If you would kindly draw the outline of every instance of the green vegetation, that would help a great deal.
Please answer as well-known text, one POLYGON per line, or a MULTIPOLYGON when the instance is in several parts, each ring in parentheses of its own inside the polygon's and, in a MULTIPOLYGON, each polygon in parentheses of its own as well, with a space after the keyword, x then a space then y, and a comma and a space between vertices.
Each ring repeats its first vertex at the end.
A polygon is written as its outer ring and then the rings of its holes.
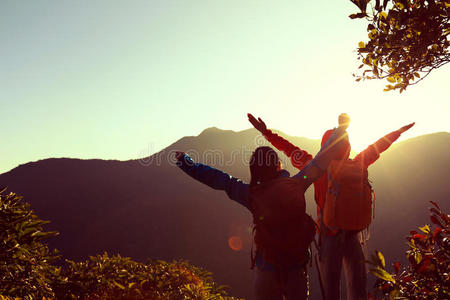
POLYGON ((106 254, 95 256, 84 262, 78 262, 68 261, 69 266, 62 274, 63 281, 54 287, 57 299, 227 299, 223 286, 217 286, 213 281, 210 273, 199 268, 190 265, 186 262, 179 262, 151 261, 145 264, 136 262, 118 255, 111 257, 106 254))
POLYGON ((4 190, 0 190, 0 295, 19 297, 26 299, 33 299, 45 297, 54 297, 54 293, 52 287, 52 283, 58 275, 58 269, 51 264, 57 257, 55 253, 50 252, 48 246, 42 242, 49 237, 57 234, 54 232, 44 232, 42 226, 48 222, 40 220, 29 208, 29 204, 22 201, 22 198, 12 193, 6 194, 4 190))
POLYGON ((393 263, 394 273, 389 273, 386 269, 386 264, 383 255, 379 252, 372 256, 372 260, 368 262, 374 266, 370 272, 377 277, 376 287, 383 295, 384 299, 450 299, 450 275, 448 269, 450 265, 450 242, 449 238, 450 230, 450 216, 442 211, 436 203, 431 201, 433 206, 430 210, 431 214, 430 219, 433 225, 426 225, 419 228, 420 232, 416 231, 411 231, 407 239, 409 243, 409 249, 406 254, 410 265, 402 268, 399 262, 393 263))
POLYGON ((351 0, 361 11, 349 17, 353 19, 364 18, 368 21, 368 42, 359 41, 358 57, 362 62, 360 68, 366 67, 359 76, 354 74, 357 81, 364 79, 386 79, 389 83, 384 91, 395 90, 404 91, 408 86, 416 84, 430 74, 431 71, 444 65, 450 61, 450 55, 448 48, 450 44, 448 37, 450 30, 449 20, 450 16, 450 0, 382 0, 376 0, 374 4, 369 0, 351 0))
POLYGON ((44 240, 57 234, 56 232, 44 232, 42 226, 49 222, 40 220, 30 209, 29 204, 25 203, 22 198, 13 193, 6 194, 5 189, 0 191, 0 299, 119 299, 235 299, 227 296, 225 288, 216 284, 213 280, 210 273, 183 261, 166 262, 158 260, 145 263, 140 263, 118 255, 110 257, 107 253, 91 257, 86 262, 75 262, 67 260, 63 267, 56 267, 55 262, 59 257, 56 252, 50 252, 44 240))

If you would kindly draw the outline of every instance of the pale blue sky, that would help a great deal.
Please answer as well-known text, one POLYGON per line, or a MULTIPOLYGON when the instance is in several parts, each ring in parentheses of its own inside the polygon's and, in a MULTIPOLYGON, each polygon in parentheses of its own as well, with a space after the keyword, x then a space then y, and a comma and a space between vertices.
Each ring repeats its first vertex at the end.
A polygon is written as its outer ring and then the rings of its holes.
POLYGON ((439 131, 450 131, 449 68, 445 66, 402 94, 382 92, 385 81, 355 83, 351 75, 358 65, 354 51, 359 41, 366 41, 365 22, 349 20, 348 15, 357 10, 349 0, 319 1, 214 0, 194 1, 153 0, 141 1, 80 0, 66 1, 35 1, 1 0, 0 5, 0 126, 2 135, 0 151, 0 173, 27 162, 50 157, 125 159, 138 158, 159 150, 185 135, 197 135, 205 128, 215 126, 224 129, 242 130, 250 127, 246 119, 247 111, 262 116, 270 126, 292 135, 319 138, 324 130, 335 125, 339 112, 348 112, 354 119, 349 134, 355 149, 361 148, 386 133, 412 121, 418 122, 406 137, 439 131))

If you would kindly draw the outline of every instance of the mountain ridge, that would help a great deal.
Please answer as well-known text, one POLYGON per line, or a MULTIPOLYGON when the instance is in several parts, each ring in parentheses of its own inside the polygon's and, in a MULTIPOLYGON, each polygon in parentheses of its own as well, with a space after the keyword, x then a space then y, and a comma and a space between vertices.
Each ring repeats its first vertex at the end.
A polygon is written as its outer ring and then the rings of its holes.
MULTIPOLYGON (((13 168, 0 174, 1 175, 6 174, 18 168, 31 164, 54 159, 66 159, 70 160, 91 161, 101 161, 120 162, 139 161, 152 156, 157 155, 162 152, 174 149, 174 145, 176 145, 183 141, 189 140, 189 141, 199 137, 205 137, 205 134, 215 134, 219 133, 222 134, 224 133, 229 134, 252 133, 257 133, 256 129, 250 128, 238 131, 223 129, 213 126, 205 129, 197 135, 187 136, 181 138, 162 149, 161 150, 150 155, 135 159, 129 159, 125 160, 113 159, 91 158, 63 157, 51 157, 28 162, 20 164, 13 168)), ((429 136, 439 136, 443 137, 445 136, 450 137, 450 132, 442 131, 438 132, 430 133, 412 137, 395 143, 390 147, 395 149, 399 145, 407 142, 411 142, 418 138, 421 138, 429 136)), ((289 140, 295 139, 299 139, 304 140, 310 142, 315 142, 319 143, 321 139, 314 139, 306 137, 293 136, 286 134, 283 131, 271 129, 273 132, 278 134, 289 140)), ((300 144, 294 143, 301 148, 303 146, 300 144)), ((181 151, 183 149, 178 149, 181 151)))

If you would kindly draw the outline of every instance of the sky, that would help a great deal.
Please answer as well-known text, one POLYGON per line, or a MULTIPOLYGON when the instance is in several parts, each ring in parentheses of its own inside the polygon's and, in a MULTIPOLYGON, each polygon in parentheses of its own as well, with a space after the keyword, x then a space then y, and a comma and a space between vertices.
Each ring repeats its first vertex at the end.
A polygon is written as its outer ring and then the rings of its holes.
POLYGON ((349 131, 353 149, 361 149, 385 134, 413 121, 417 124, 403 138, 450 130, 449 67, 445 66, 431 73, 425 80, 401 93, 383 91, 384 81, 355 82, 351 75, 358 67, 355 50, 359 42, 367 40, 365 20, 349 20, 348 15, 358 10, 349 0, 330 1, 208 0, 199 1, 151 0, 113 1, 107 0, 35 1, 1 0, 0 5, 0 127, 1 131, 0 174, 25 163, 51 157, 95 158, 127 160, 144 157, 162 149, 182 137, 196 135, 211 126, 238 131, 251 127, 246 118, 247 111, 262 117, 270 128, 276 128, 290 135, 319 139, 324 131, 336 125, 339 113, 346 112, 353 118, 349 131))

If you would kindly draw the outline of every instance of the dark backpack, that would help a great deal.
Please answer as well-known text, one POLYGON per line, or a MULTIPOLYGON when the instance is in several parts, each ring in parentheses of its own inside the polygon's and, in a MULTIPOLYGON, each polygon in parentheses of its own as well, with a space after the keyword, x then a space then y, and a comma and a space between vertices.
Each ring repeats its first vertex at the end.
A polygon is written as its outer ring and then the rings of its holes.
MULTIPOLYGON (((294 266, 307 264, 308 255, 308 249, 315 236, 315 224, 311 217, 305 212, 306 207, 304 195, 305 190, 300 180, 291 178, 278 178, 250 188, 250 194, 249 201, 254 223, 254 242, 256 246, 256 251, 258 255, 262 255, 263 259, 278 268, 285 269, 294 266)), ((254 267, 254 257, 252 251, 252 267, 254 267)))

